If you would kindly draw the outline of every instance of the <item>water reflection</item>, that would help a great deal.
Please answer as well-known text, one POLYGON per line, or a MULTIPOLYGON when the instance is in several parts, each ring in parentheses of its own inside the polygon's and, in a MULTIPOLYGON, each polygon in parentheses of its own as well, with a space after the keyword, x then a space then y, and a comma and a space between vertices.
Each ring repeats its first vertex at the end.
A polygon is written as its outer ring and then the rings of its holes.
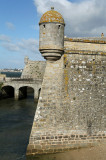
POLYGON ((33 95, 29 94, 27 99, 23 99, 19 101, 16 101, 12 98, 1 100, 0 101, 0 160, 65 160, 105 160, 106 158, 106 143, 102 144, 100 144, 97 146, 90 148, 86 148, 74 150, 69 151, 69 152, 53 154, 45 155, 41 155, 34 157, 27 157, 25 156, 30 134, 33 120, 37 104, 35 102, 34 104, 33 95))
POLYGON ((12 98, 0 100, 0 160, 17 160, 19 159, 26 160, 25 156, 26 150, 28 143, 32 125, 33 120, 37 104, 35 102, 34 104, 33 95, 30 94, 27 99, 19 100, 21 101, 16 101, 12 98))

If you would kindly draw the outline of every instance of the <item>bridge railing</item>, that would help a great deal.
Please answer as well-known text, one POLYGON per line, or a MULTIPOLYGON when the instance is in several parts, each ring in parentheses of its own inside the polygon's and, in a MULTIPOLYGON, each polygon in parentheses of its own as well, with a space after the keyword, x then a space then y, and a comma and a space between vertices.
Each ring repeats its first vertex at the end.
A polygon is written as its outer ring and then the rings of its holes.
POLYGON ((31 78, 11 78, 11 81, 33 81, 35 79, 31 78))
POLYGON ((34 81, 38 82, 36 81, 41 82, 43 81, 41 79, 29 78, 19 78, 21 77, 17 78, 13 78, 15 77, 9 78, 10 77, 6 78, 4 82, 17 82, 15 81, 20 82, 26 82, 30 83, 31 82, 36 82, 34 81))

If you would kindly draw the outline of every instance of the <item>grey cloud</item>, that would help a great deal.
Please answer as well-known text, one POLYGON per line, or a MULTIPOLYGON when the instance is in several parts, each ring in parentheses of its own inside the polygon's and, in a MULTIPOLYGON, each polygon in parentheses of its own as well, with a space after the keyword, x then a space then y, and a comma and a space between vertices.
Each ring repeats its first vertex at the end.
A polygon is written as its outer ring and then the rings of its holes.
POLYGON ((6 26, 9 28, 7 29, 14 30, 15 28, 14 24, 10 22, 6 22, 6 26))
POLYGON ((11 43, 2 43, 2 47, 3 47, 9 51, 14 51, 12 52, 16 51, 14 52, 19 51, 19 47, 15 44, 11 43))
POLYGON ((82 36, 90 36, 88 37, 95 36, 100 36, 102 32, 106 35, 106 1, 104 0, 85 0, 73 2, 66 0, 34 0, 34 3, 37 8, 38 13, 41 15, 46 11, 51 9, 49 8, 52 6, 56 7, 55 8, 55 10, 59 11, 63 16, 65 20, 66 26, 65 33, 66 35, 71 37, 82 36))
POLYGON ((34 53, 38 51, 38 40, 34 39, 26 39, 28 40, 22 39, 24 40, 20 40, 22 41, 18 43, 18 45, 20 49, 24 49, 28 51, 34 52, 34 53))
POLYGON ((1 45, 1 46, 9 51, 13 52, 17 52, 18 51, 31 54, 31 53, 38 54, 39 52, 39 48, 38 50, 39 46, 38 48, 39 42, 39 41, 35 39, 32 38, 28 39, 22 39, 19 41, 18 41, 15 43, 11 41, 10 42, 10 37, 9 37, 5 35, 0 35, 1 45))
POLYGON ((9 37, 5 35, 0 35, 0 41, 3 42, 10 42, 11 41, 10 37, 9 37))

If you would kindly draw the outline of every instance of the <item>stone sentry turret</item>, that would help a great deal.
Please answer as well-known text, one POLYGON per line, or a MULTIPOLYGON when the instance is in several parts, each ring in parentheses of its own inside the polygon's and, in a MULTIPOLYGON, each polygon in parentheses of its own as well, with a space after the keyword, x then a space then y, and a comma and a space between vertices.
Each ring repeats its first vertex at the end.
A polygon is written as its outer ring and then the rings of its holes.
POLYGON ((61 14, 54 10, 54 7, 51 7, 51 10, 46 12, 47 13, 44 13, 40 20, 39 24, 40 28, 39 46, 39 49, 43 57, 47 60, 53 61, 56 60, 60 59, 60 58, 64 51, 64 29, 65 25, 64 20, 61 14))
POLYGON ((24 59, 25 66, 26 65, 27 65, 29 60, 30 59, 26 56, 24 59))

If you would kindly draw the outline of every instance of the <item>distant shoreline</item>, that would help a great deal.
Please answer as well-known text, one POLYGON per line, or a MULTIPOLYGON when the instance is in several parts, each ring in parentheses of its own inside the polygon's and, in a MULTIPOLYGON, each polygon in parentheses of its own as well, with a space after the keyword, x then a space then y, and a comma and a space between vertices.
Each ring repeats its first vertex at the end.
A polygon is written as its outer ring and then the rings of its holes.
POLYGON ((6 77, 11 77, 9 78, 14 77, 21 77, 22 71, 15 71, 11 70, 7 71, 9 70, 5 71, 7 70, 2 70, 1 72, 0 70, 0 75, 6 75, 6 77))
POLYGON ((3 72, 22 72, 22 70, 17 70, 19 71, 13 70, 0 70, 1 74, 3 72))

